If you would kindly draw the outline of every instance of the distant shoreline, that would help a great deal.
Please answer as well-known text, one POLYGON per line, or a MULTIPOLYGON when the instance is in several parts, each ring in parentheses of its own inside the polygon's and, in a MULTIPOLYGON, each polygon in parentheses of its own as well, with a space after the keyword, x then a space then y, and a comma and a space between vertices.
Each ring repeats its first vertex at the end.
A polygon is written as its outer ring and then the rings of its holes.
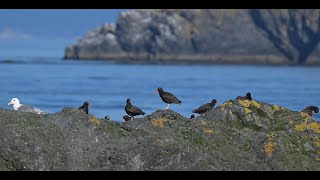
POLYGON ((144 55, 139 55, 135 56, 129 55, 122 55, 118 56, 98 57, 89 56, 77 58, 78 57, 63 57, 63 59, 68 61, 72 60, 77 61, 101 61, 112 62, 118 64, 142 64, 165 65, 247 65, 270 66, 307 66, 305 67, 314 66, 320 66, 320 61, 317 61, 317 57, 310 57, 308 61, 303 64, 298 64, 288 60, 283 57, 271 55, 268 56, 264 55, 255 55, 251 56, 247 55, 233 56, 226 56, 218 55, 214 56, 200 55, 181 55, 173 56, 175 55, 160 56, 151 58, 144 55))
POLYGON ((102 58, 79 58, 81 59, 73 58, 68 58, 62 57, 57 56, 57 57, 48 58, 42 57, 37 57, 21 58, 23 59, 17 58, 8 58, 0 59, 0 64, 22 64, 39 63, 52 64, 56 64, 60 62, 74 62, 78 61, 85 62, 103 62, 115 64, 141 65, 178 65, 176 66, 183 65, 207 65, 211 66, 212 65, 249 66, 265 66, 284 67, 288 66, 293 67, 320 67, 320 62, 315 60, 317 58, 310 58, 310 60, 303 64, 298 64, 286 61, 284 58, 283 61, 274 61, 270 63, 265 61, 258 61, 253 58, 247 58, 250 60, 246 60, 240 57, 236 62, 234 59, 224 59, 222 58, 217 60, 199 59, 195 60, 189 59, 177 59, 179 60, 173 59, 159 60, 139 59, 117 58, 100 59, 102 58), (56 59, 60 61, 52 60, 56 59))

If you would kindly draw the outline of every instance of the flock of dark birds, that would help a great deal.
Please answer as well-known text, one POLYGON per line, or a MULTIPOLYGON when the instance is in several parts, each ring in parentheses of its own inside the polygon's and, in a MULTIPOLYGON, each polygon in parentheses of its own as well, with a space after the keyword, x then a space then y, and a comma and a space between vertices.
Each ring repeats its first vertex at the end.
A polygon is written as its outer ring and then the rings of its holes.
MULTIPOLYGON (((131 99, 127 99, 126 102, 125 111, 128 115, 123 116, 123 120, 125 121, 129 121, 133 120, 135 116, 141 115, 145 115, 146 113, 144 112, 139 108, 133 105, 132 104, 131 99)), ((153 94, 159 93, 160 97, 167 105, 166 109, 164 110, 169 109, 170 104, 180 104, 183 102, 176 97, 171 93, 167 92, 166 92, 161 88, 159 87, 153 94)), ((18 110, 24 112, 33 112, 38 114, 42 114, 45 112, 37 108, 22 104, 20 104, 20 102, 17 98, 13 98, 8 104, 9 105, 13 105, 13 109, 18 110)), ((214 99, 209 103, 207 103, 202 105, 196 109, 192 111, 192 113, 203 114, 208 111, 212 109, 213 109, 216 104, 220 105, 219 104, 216 99, 214 99)), ((313 112, 317 113, 319 112, 319 108, 315 106, 309 106, 304 109, 301 112, 307 113, 311 117, 313 112)), ((89 104, 88 102, 84 102, 82 106, 77 109, 83 110, 86 114, 89 114, 89 104)), ((252 99, 251 93, 246 93, 246 95, 244 96, 239 96, 235 99, 240 100, 246 100, 251 101, 252 99)), ((105 116, 105 120, 110 120, 110 116, 105 116)), ((196 117, 192 114, 190 119, 196 117)))
MULTIPOLYGON (((131 99, 127 99, 126 101, 125 112, 129 115, 124 115, 123 118, 124 121, 129 121, 133 120, 135 116, 141 115, 145 115, 146 113, 144 112, 139 108, 133 105, 132 104, 131 99)), ((180 104, 183 102, 171 93, 167 92, 165 92, 162 88, 158 88, 154 93, 154 94, 158 92, 162 101, 166 103, 167 105, 166 109, 164 110, 169 109, 170 104, 180 104)), ((196 109, 192 111, 192 113, 203 114, 208 111, 212 109, 213 109, 216 104, 220 105, 219 104, 216 99, 214 99, 209 103, 207 103, 202 105, 196 109)), ((312 112, 318 113, 319 112, 319 108, 315 106, 309 106, 301 111, 301 112, 307 113, 310 116, 312 116, 312 112)), ((246 100, 251 101, 252 99, 251 93, 246 93, 246 95, 244 96, 239 96, 235 99, 240 100, 246 100)), ((90 103, 86 102, 78 109, 81 109, 86 113, 88 114, 88 110, 89 104, 90 103)), ((105 118, 106 120, 110 120, 110 116, 106 116, 105 118)), ((190 119, 194 118, 196 117, 192 114, 190 119)))

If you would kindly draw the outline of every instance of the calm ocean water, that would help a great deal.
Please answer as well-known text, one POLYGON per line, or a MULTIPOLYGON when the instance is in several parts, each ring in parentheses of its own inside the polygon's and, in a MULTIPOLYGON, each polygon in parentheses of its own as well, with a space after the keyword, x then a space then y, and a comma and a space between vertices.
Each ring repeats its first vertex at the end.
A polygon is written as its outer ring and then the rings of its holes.
MULTIPOLYGON (((117 64, 98 61, 67 61, 56 58, 19 58, 12 61, 0 61, 0 108, 12 109, 6 104, 14 97, 19 98, 22 103, 38 107, 51 113, 59 112, 65 107, 80 107, 85 100, 91 104, 89 113, 101 118, 109 114, 114 121, 122 121, 122 116, 126 114, 124 110, 127 98, 131 98, 133 104, 139 107, 148 114, 167 106, 161 99, 158 94, 152 94, 158 86, 176 95, 182 101, 182 105, 170 105, 171 109, 189 118, 192 110, 214 98, 221 104, 226 101, 234 98, 239 95, 243 95, 247 92, 251 92, 254 99, 282 106, 294 110, 299 111, 310 105, 320 106, 320 67, 298 67, 246 66, 216 65, 141 65, 117 64)), ((320 114, 315 114, 315 119, 320 120, 320 114)))

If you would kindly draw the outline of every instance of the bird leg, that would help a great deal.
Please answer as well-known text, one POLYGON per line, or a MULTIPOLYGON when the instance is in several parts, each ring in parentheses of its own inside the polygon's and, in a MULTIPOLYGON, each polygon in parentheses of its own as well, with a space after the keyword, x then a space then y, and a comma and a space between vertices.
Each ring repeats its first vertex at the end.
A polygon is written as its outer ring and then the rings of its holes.
POLYGON ((132 115, 130 120, 132 121, 134 119, 134 115, 133 117, 132 115))
POLYGON ((166 106, 165 110, 169 109, 169 105, 171 104, 167 104, 167 108, 166 106))

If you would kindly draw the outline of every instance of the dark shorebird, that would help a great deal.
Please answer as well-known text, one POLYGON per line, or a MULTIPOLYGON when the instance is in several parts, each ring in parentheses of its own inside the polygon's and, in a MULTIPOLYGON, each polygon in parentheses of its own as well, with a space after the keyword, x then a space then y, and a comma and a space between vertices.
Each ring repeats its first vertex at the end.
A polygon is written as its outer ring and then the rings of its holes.
POLYGON ((318 113, 319 112, 319 108, 315 106, 309 106, 307 107, 300 112, 302 112, 306 113, 310 116, 312 116, 312 112, 318 113))
POLYGON ((86 114, 88 114, 89 110, 88 106, 89 108, 89 103, 88 102, 84 102, 83 104, 84 105, 78 108, 79 109, 83 110, 86 114))
POLYGON ((127 99, 125 109, 126 113, 134 119, 134 116, 140 115, 144 115, 145 114, 142 110, 137 107, 132 105, 131 102, 131 100, 129 99, 127 99))
POLYGON ((217 99, 213 99, 210 103, 207 103, 192 111, 194 113, 202 114, 210 110, 214 107, 216 103, 218 104, 219 103, 215 100, 217 99))
POLYGON ((247 100, 251 101, 252 100, 251 93, 248 92, 248 94, 247 92, 245 96, 239 96, 235 99, 240 100, 247 100))
POLYGON ((180 104, 183 102, 181 101, 172 94, 168 92, 165 92, 162 88, 158 88, 154 93, 155 94, 157 92, 159 92, 159 94, 162 100, 166 103, 167 103, 167 107, 164 109, 169 109, 169 105, 173 103, 176 104, 180 104))
POLYGON ((127 115, 125 115, 124 117, 123 115, 123 120, 126 121, 131 121, 131 117, 127 115))
POLYGON ((104 120, 105 119, 107 121, 111 120, 110 119, 110 116, 105 116, 104 120))
POLYGON ((192 119, 196 117, 192 114, 190 118, 188 119, 192 119))

